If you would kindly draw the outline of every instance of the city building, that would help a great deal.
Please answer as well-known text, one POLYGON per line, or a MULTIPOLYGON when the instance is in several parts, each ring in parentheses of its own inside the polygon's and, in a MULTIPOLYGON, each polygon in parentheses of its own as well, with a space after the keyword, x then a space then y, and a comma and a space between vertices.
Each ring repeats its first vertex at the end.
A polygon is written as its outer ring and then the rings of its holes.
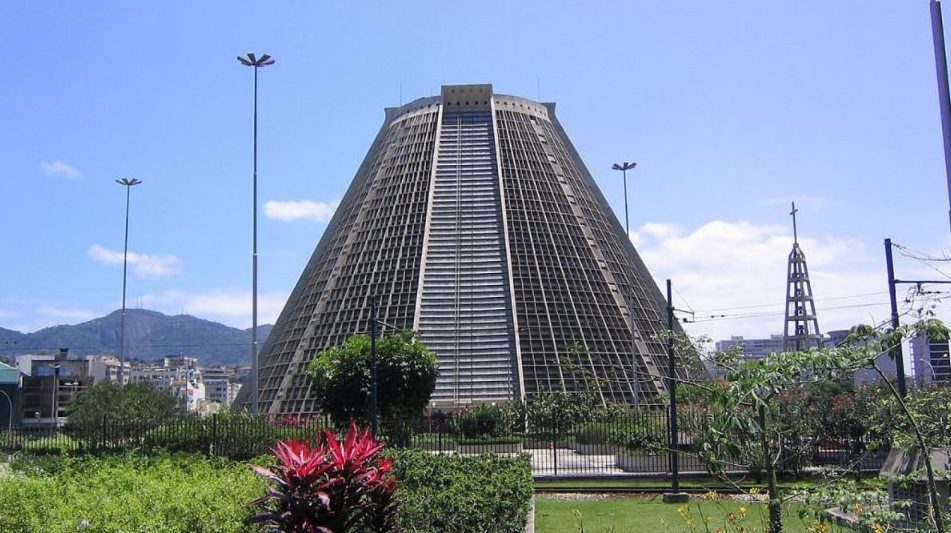
MULTIPOLYGON (((305 414, 317 411, 304 370, 322 349, 341 344, 349 335, 369 331, 372 314, 388 326, 415 330, 437 356, 440 370, 432 405, 448 407, 526 397, 549 391, 592 391, 608 402, 663 403, 667 358, 664 341, 657 336, 666 329, 666 300, 557 119, 554 104, 494 93, 491 85, 444 85, 440 94, 386 110, 383 124, 260 353, 258 405, 263 413, 305 414)), ((244 409, 251 407, 250 387, 242 388, 238 401, 244 409)), ((686 377, 685 365, 678 364, 678 377, 686 377)))
POLYGON ((77 396, 93 384, 93 378, 89 376, 87 360, 68 359, 68 349, 61 349, 58 354, 32 354, 17 356, 16 360, 17 368, 20 374, 20 419, 23 426, 60 426, 65 422, 67 410, 77 396))
MULTIPOLYGON (((119 378, 119 370, 122 365, 121 361, 116 357, 112 355, 88 355, 83 358, 88 362, 88 369, 89 375, 93 378, 95 383, 106 381, 117 385, 119 378)), ((130 381, 132 364, 128 361, 124 363, 123 381, 127 385, 130 381)))
POLYGON ((776 353, 782 353, 784 346, 784 335, 780 334, 773 334, 769 338, 751 339, 747 339, 742 336, 733 336, 728 340, 716 341, 715 346, 716 350, 722 352, 738 349, 740 356, 746 359, 760 359, 768 355, 776 353))
POLYGON ((151 365, 133 366, 130 377, 131 383, 150 383, 158 390, 170 390, 185 403, 186 407, 189 411, 197 411, 202 406, 206 399, 206 390, 202 377, 202 371, 197 358, 178 355, 176 356, 167 356, 151 365))
MULTIPOLYGON (((951 357, 949 357, 949 344, 947 340, 939 340, 930 338, 926 332, 920 332, 911 338, 911 357, 916 383, 927 385, 934 383, 951 384, 951 357)), ((906 361, 910 358, 906 357, 906 361)))
POLYGON ((223 406, 229 406, 234 402, 241 387, 241 383, 236 383, 236 373, 235 369, 224 368, 220 367, 202 368, 202 377, 205 388, 205 398, 207 402, 220 404, 223 406))

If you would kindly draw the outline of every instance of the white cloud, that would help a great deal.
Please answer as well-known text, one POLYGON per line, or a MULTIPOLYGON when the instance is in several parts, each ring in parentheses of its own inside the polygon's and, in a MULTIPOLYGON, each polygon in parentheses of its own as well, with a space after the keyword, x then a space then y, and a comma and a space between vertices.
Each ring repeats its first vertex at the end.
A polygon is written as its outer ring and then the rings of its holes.
MULTIPOLYGON (((718 341, 733 335, 760 337, 783 333, 788 255, 793 244, 790 228, 776 225, 758 225, 743 221, 731 222, 716 220, 689 231, 665 224, 649 224, 638 228, 639 252, 659 285, 668 277, 673 280, 675 306, 681 309, 692 308, 697 311, 696 322, 685 326, 692 335, 707 335, 718 341)), ((845 329, 855 324, 877 322, 888 317, 888 300, 883 261, 877 249, 870 252, 862 242, 846 237, 829 237, 822 239, 800 239, 800 246, 805 253, 818 313, 820 330, 845 329)))
POLYGON ((648 222, 641 227, 641 232, 647 236, 658 238, 665 238, 677 236, 681 234, 681 229, 675 225, 671 224, 648 222))
MULTIPOLYGON (((200 293, 190 293, 182 291, 168 291, 161 293, 144 295, 141 299, 145 307, 162 311, 169 314, 185 313, 203 318, 219 321, 234 327, 249 328, 252 322, 251 311, 252 299, 250 291, 242 289, 223 289, 200 293)), ((275 291, 258 294, 258 324, 275 323, 287 299, 288 293, 275 291)))
POLYGON ((81 177, 81 173, 74 167, 62 161, 57 160, 52 162, 41 162, 40 165, 41 170, 48 176, 54 176, 63 177, 69 179, 76 179, 81 177))
MULTIPOLYGON (((133 270, 137 275, 160 277, 168 276, 180 273, 179 260, 175 255, 154 256, 142 253, 128 252, 128 264, 133 266, 133 270)), ((97 244, 93 244, 89 248, 87 253, 91 259, 107 264, 123 264, 123 252, 108 249, 97 244)))
POLYGON ((331 203, 321 202, 316 202, 309 200, 302 200, 300 201, 269 201, 265 203, 264 212, 267 217, 285 221, 294 221, 304 219, 314 220, 322 222, 330 219, 338 205, 339 201, 331 203))

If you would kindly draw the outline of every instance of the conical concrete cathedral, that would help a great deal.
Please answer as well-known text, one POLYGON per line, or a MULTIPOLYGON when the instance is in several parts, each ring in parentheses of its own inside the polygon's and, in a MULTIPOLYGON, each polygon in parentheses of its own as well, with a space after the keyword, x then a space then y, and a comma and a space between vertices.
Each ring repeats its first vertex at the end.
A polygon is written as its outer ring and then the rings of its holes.
MULTIPOLYGON (((664 389, 665 347, 656 335, 665 330, 666 302, 556 118, 555 105, 493 93, 491 85, 443 86, 441 96, 420 99, 398 108, 386 109, 385 121, 260 353, 259 406, 263 413, 309 414, 315 411, 304 372, 308 363, 323 349, 343 342, 351 334, 369 331, 371 299, 376 298, 379 320, 398 328, 413 328, 437 355, 441 369, 433 404, 445 407, 526 397, 541 391, 595 390, 605 401, 657 403, 664 389)), ((247 406, 250 396, 244 393, 238 401, 247 406)))

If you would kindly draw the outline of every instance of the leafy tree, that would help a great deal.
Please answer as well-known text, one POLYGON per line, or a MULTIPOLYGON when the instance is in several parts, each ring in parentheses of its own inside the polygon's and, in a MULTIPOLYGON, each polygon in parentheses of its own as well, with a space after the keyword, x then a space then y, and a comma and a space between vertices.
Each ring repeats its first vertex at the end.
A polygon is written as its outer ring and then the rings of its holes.
MULTIPOLYGON (((411 419, 421 414, 433 393, 438 373, 438 364, 435 356, 419 339, 414 331, 404 330, 377 340, 378 411, 386 429, 395 431, 411 419)), ((351 420, 367 422, 370 417, 371 383, 371 339, 366 333, 350 336, 341 346, 324 350, 309 364, 307 372, 312 384, 312 390, 321 410, 330 415, 338 426, 344 426, 351 420)))
MULTIPOLYGON (((702 442, 701 453, 712 471, 722 473, 726 458, 747 458, 753 468, 761 468, 766 472, 769 498, 769 532, 774 533, 782 531, 781 512, 782 503, 776 481, 776 472, 782 457, 781 451, 799 438, 800 429, 783 423, 782 397, 809 385, 840 382, 860 368, 871 368, 877 371, 892 394, 897 406, 897 415, 908 424, 907 440, 923 450, 928 448, 921 422, 924 417, 916 416, 912 408, 902 400, 875 361, 879 355, 900 344, 904 337, 916 331, 925 331, 934 338, 947 338, 947 329, 937 320, 927 320, 912 326, 883 331, 865 326, 854 328, 848 346, 777 354, 759 360, 742 362, 730 367, 726 381, 705 387, 710 404, 707 429, 702 442)), ((934 488, 934 475, 926 461, 935 529, 943 532, 940 514, 937 510, 938 495, 934 488)))
POLYGON ((107 435, 121 439, 126 438, 184 415, 185 409, 182 401, 169 390, 158 390, 150 383, 139 383, 127 385, 123 387, 106 382, 100 382, 79 394, 67 411, 68 419, 64 430, 80 439, 106 441, 107 435))

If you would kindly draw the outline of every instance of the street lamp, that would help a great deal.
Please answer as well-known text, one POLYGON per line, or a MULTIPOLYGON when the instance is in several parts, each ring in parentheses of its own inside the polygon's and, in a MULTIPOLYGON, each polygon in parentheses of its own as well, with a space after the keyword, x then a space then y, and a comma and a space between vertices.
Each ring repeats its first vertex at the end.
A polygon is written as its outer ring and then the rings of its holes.
MULTIPOLYGON (((629 313, 630 318, 631 344, 631 359, 632 371, 634 379, 634 390, 633 390, 635 406, 639 406, 639 389, 640 387, 637 375, 636 350, 636 338, 634 324, 634 314, 631 310, 629 313)), ((627 170, 633 170, 636 166, 636 162, 626 162, 612 164, 612 169, 622 171, 624 187, 625 225, 626 239, 630 241, 627 182, 626 175, 627 170)))
POLYGON ((371 434, 375 437, 377 437, 379 412, 378 405, 378 380, 377 357, 377 349, 376 345, 377 337, 377 327, 388 327, 392 329, 400 329, 395 326, 386 323, 378 319, 376 313, 376 297, 372 297, 371 302, 370 314, 371 336, 371 358, 370 362, 371 380, 371 434))
POLYGON ((136 178, 121 178, 116 180, 117 183, 126 187, 126 191, 125 234, 124 243, 123 266, 122 305, 120 323, 120 361, 119 386, 123 385, 124 348, 126 304, 127 270, 128 246, 129 212, 131 187, 143 182, 136 178))
POLYGON ((628 210, 628 198, 626 172, 628 170, 633 170, 636 166, 636 162, 625 162, 621 163, 616 163, 612 165, 612 169, 622 171, 623 176, 624 188, 625 221, 625 228, 628 239, 630 238, 628 210))
POLYGON ((57 426, 58 418, 57 414, 58 408, 58 382, 59 372, 62 365, 60 364, 49 365, 53 372, 53 386, 51 406, 51 436, 54 436, 57 426))
POLYGON ((253 212, 252 235, 252 319, 251 342, 251 393, 252 413, 256 415, 259 411, 258 400, 258 371, 257 348, 257 217, 257 78, 258 68, 273 64, 275 61, 267 54, 257 57, 252 53, 248 53, 244 56, 238 56, 237 60, 244 66, 254 67, 253 84, 253 203, 252 208, 253 212))

